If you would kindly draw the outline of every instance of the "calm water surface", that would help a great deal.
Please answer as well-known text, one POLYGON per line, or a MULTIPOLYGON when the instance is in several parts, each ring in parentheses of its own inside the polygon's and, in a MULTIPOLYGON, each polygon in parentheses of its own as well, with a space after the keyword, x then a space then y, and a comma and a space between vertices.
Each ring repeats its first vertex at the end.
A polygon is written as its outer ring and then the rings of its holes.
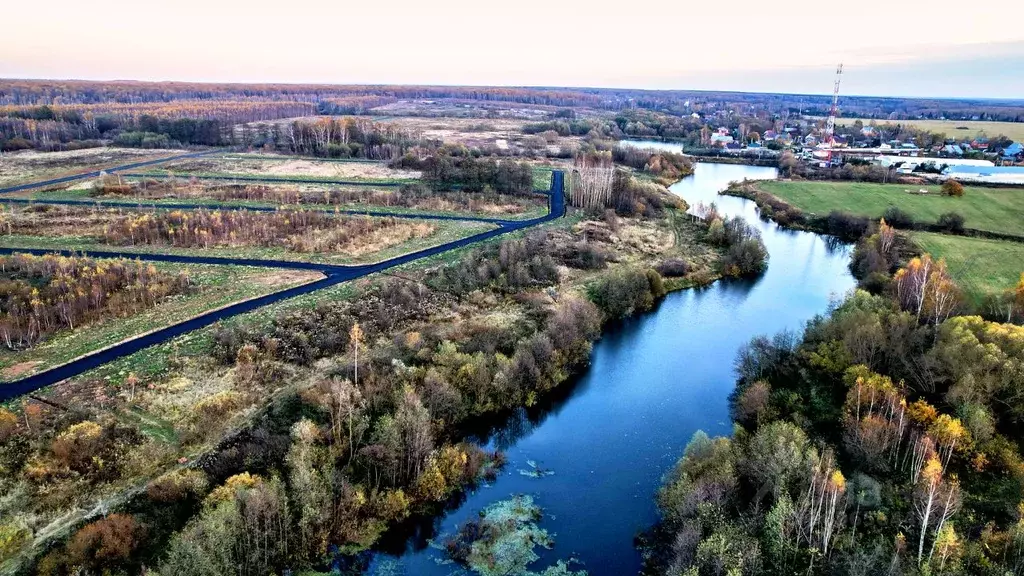
MULTIPOLYGON (((786 231, 758 219, 752 201, 716 195, 732 180, 775 178, 775 168, 699 163, 695 174, 670 188, 690 203, 715 202, 726 215, 741 215, 760 229, 772 260, 766 273, 754 281, 721 281, 708 288, 671 293, 656 310, 611 329, 595 345, 590 369, 557 400, 528 414, 525 410, 477 440, 507 452, 508 464, 495 482, 468 495, 456 509, 390 544, 390 550, 373 557, 370 574, 448 575, 459 571, 453 566, 438 565, 442 553, 426 544, 428 537, 440 539, 489 504, 522 493, 531 494, 547 515, 539 524, 555 535, 556 545, 532 567, 536 572, 557 559, 576 557, 592 576, 636 574, 641 563, 632 538, 658 519, 653 498, 662 477, 678 459, 691 435, 700 428, 712 435, 730 434, 727 398, 734 386, 733 360, 739 347, 756 335, 801 328, 805 322, 855 285, 846 267, 849 256, 846 247, 830 247, 824 238, 810 233, 786 231), (517 472, 528 468, 527 460, 555 473, 539 479, 517 472)), ((672 150, 672 144, 652 143, 672 150)))

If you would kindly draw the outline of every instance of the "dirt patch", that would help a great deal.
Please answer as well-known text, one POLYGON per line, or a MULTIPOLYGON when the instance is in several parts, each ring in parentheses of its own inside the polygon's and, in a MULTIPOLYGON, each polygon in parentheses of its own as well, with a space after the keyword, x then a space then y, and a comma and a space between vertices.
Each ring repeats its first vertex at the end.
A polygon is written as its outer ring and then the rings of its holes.
POLYGON ((358 257, 379 252, 389 247, 404 243, 413 239, 424 238, 434 233, 437 228, 433 225, 422 222, 405 222, 385 230, 375 230, 361 236, 359 244, 354 242, 345 247, 344 252, 353 257, 358 257))
POLYGON ((341 178, 370 179, 405 179, 420 178, 420 173, 416 171, 391 169, 382 164, 375 163, 337 162, 320 162, 296 159, 285 161, 271 161, 266 163, 265 174, 280 176, 294 175, 341 178))
POLYGON ((280 270, 259 275, 251 279, 251 282, 257 285, 271 287, 302 284, 318 280, 324 277, 322 274, 314 271, 292 270, 280 270))
POLYGON ((16 379, 32 370, 42 362, 40 361, 27 361, 15 364, 3 369, 0 373, 5 381, 16 379))

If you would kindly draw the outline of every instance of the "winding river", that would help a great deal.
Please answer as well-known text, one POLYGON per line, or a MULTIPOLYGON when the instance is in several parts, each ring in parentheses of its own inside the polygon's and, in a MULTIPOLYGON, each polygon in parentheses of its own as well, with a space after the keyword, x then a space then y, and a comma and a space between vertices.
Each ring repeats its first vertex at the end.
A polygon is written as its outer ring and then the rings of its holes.
MULTIPOLYGON (((634 536, 657 520, 654 496, 663 474, 671 468, 695 430, 702 429, 715 436, 731 433, 727 398, 735 384, 733 363, 737 350, 754 336, 800 327, 855 285, 847 269, 848 250, 812 233, 788 231, 759 219, 752 201, 716 195, 732 180, 775 178, 775 168, 699 163, 693 175, 670 188, 691 204, 714 202, 725 215, 740 215, 760 229, 771 258, 767 273, 754 281, 721 281, 707 288, 671 293, 655 310, 608 330, 594 348, 590 369, 549 404, 522 411, 497 428, 479 433, 478 440, 506 452, 508 463, 494 484, 476 490, 443 516, 395 536, 371 562, 369 574, 447 575, 459 572, 455 566, 439 564, 443 554, 428 544, 428 539, 454 533, 457 526, 493 502, 518 494, 531 494, 546 514, 539 524, 555 536, 553 550, 538 549, 541 559, 532 566, 538 572, 558 559, 576 558, 591 576, 637 574, 641 560, 634 546, 634 536), (530 461, 554 474, 538 477, 520 473, 531 469, 530 461)), ((636 143, 672 149, 673 144, 636 143)))

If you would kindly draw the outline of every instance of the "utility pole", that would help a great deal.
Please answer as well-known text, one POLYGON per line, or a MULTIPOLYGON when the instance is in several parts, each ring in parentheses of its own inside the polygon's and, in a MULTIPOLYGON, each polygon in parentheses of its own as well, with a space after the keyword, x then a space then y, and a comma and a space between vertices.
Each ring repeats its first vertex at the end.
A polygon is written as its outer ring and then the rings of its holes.
POLYGON ((841 62, 837 68, 832 102, 829 116, 827 122, 825 132, 825 142, 827 149, 826 164, 831 167, 835 141, 834 133, 836 118, 838 111, 838 102, 843 65, 841 62))

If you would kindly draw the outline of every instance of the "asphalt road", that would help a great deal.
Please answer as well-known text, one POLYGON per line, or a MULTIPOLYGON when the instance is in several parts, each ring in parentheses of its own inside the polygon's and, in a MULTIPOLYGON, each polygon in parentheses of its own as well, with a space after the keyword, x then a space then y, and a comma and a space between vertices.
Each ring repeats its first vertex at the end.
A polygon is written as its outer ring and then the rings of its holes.
MULTIPOLYGON (((148 347, 168 341, 178 336, 210 325, 216 322, 290 298, 308 293, 462 247, 510 232, 524 229, 562 217, 565 213, 564 194, 564 172, 554 171, 549 198, 549 212, 545 216, 525 221, 502 221, 498 228, 468 237, 373 264, 356 266, 341 266, 287 261, 180 256, 155 254, 135 254, 99 251, 65 252, 100 257, 118 257, 167 262, 206 264, 227 264, 324 271, 324 279, 225 307, 84 356, 62 365, 10 383, 0 383, 0 401, 5 401, 75 376, 148 347)), ((56 251, 0 248, 0 253, 28 252, 38 254, 52 253, 56 251)), ((34 187, 47 184, 24 185, 34 187)))

